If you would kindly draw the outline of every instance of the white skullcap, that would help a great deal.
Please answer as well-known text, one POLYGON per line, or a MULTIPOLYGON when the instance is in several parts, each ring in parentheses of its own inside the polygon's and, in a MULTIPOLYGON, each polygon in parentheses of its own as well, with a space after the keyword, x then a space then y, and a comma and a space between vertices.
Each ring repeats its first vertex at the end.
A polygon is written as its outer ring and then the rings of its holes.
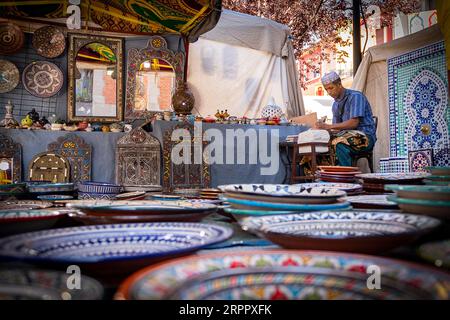
POLYGON ((340 76, 334 71, 331 71, 323 76, 321 80, 323 85, 327 85, 337 80, 340 80, 340 76))

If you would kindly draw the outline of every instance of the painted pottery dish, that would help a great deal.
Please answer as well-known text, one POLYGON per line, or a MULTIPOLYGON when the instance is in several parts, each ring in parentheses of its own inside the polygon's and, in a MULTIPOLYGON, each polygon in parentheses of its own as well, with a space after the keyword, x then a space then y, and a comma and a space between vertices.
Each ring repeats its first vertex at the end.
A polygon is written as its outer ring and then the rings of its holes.
POLYGON ((16 268, 12 269, 2 268, 0 271, 0 300, 99 300, 103 298, 104 290, 102 285, 96 280, 85 275, 82 275, 81 288, 68 288, 67 284, 70 279, 70 274, 62 272, 27 268, 16 268))
POLYGON ((176 201, 153 200, 155 201, 147 200, 141 201, 124 201, 84 203, 68 203, 67 207, 77 209, 87 214, 94 215, 104 215, 108 214, 115 215, 141 215, 164 214, 198 213, 204 212, 205 213, 211 213, 217 211, 217 206, 213 204, 201 203, 194 203, 186 200, 176 201))
POLYGON ((397 197, 392 195, 393 196, 388 196, 388 200, 397 203, 402 211, 418 214, 426 215, 444 219, 450 218, 450 201, 423 200, 421 199, 409 199, 397 197))
POLYGON ((329 204, 298 204, 284 203, 270 202, 250 200, 237 199, 233 198, 223 198, 230 203, 233 208, 243 209, 258 210, 272 210, 295 211, 312 211, 335 210, 339 210, 350 209, 351 207, 350 203, 346 201, 329 204))
POLYGON ((57 221, 67 213, 51 210, 0 210, 0 235, 2 236, 33 231, 37 230, 48 229, 54 226, 57 221))
POLYGON ((353 208, 370 209, 397 209, 399 208, 397 204, 391 201, 387 200, 387 195, 367 195, 351 196, 344 198, 349 202, 350 202, 353 208))
MULTIPOLYGON (((314 285, 323 286, 335 284, 341 286, 332 280, 343 274, 354 277, 352 281, 344 281, 348 288, 362 288, 354 291, 346 289, 347 294, 354 292, 366 295, 374 294, 381 298, 385 297, 391 299, 450 299, 450 275, 436 269, 402 261, 365 255, 319 251, 271 250, 253 250, 239 251, 226 251, 219 253, 204 254, 169 261, 148 267, 132 275, 121 284, 115 295, 115 299, 145 300, 153 300, 164 299, 172 294, 186 283, 197 278, 208 276, 211 272, 240 270, 244 271, 248 268, 257 268, 266 271, 267 268, 278 271, 278 268, 294 269, 300 273, 307 272, 303 279, 309 281, 309 285, 300 291, 286 290, 288 287, 268 285, 258 290, 249 290, 245 296, 245 290, 236 295, 229 294, 228 299, 299 299, 303 298, 330 299, 341 296, 323 293, 333 293, 328 290, 320 290, 314 285), (383 277, 389 285, 378 290, 371 290, 367 288, 367 272, 374 265, 378 266, 383 277), (331 276, 331 282, 327 282, 327 276, 331 276), (319 273, 325 277, 316 278, 319 273), (398 288, 391 292, 390 288, 398 288)), ((245 282, 236 281, 227 282, 245 286, 245 282)), ((255 276, 251 282, 258 281, 259 276, 255 276)), ((218 283, 219 287, 224 286, 218 283)))
POLYGON ((142 191, 149 192, 159 192, 163 189, 162 188, 161 186, 141 185, 138 185, 130 186, 124 185, 123 187, 123 191, 126 192, 142 191))
POLYGON ((55 193, 66 192, 70 192, 74 190, 74 183, 31 183, 33 184, 28 184, 27 188, 30 193, 38 193, 42 194, 47 193, 55 193))
POLYGON ((227 240, 232 234, 232 230, 226 227, 201 223, 141 223, 88 226, 57 229, 21 234, 0 239, 0 257, 32 263, 75 264, 92 271, 96 270, 102 274, 114 274, 128 272, 139 268, 159 260, 189 253, 212 244, 227 240))
POLYGON ((122 191, 122 186, 108 183, 94 182, 81 182, 83 183, 79 183, 78 188, 79 191, 85 193, 107 194, 118 194, 122 191))
POLYGON ((207 217, 211 212, 188 213, 172 214, 162 214, 140 215, 123 214, 123 215, 116 214, 94 215, 87 214, 80 212, 74 211, 68 214, 73 219, 83 223, 87 225, 108 224, 128 223, 145 222, 198 222, 207 217))
POLYGON ((13 54, 19 51, 23 47, 24 43, 24 34, 20 27, 10 22, 0 22, 0 55, 8 55, 13 54))
POLYGON ((46 58, 55 58, 59 56, 64 52, 66 44, 64 34, 59 28, 52 26, 45 26, 36 30, 33 35, 32 44, 33 48, 37 51, 38 54, 46 58))
POLYGON ((67 195, 41 195, 37 197, 39 199, 49 201, 54 201, 69 200, 73 199, 73 196, 67 195))
POLYGON ((445 186, 450 186, 450 181, 441 181, 425 179, 422 181, 427 185, 445 186))
POLYGON ((327 198, 336 199, 346 195, 345 191, 334 189, 329 189, 325 187, 310 188, 304 187, 302 184, 294 185, 259 184, 241 184, 237 185, 224 185, 219 187, 223 192, 230 193, 238 193, 256 195, 260 196, 281 197, 308 198, 327 198))
POLYGON ((83 200, 114 200, 117 194, 113 193, 88 193, 78 191, 78 199, 83 200))
POLYGON ((446 186, 416 185, 418 186, 408 185, 386 185, 385 188, 387 190, 395 191, 398 197, 402 198, 411 199, 433 200, 442 201, 450 201, 450 187, 446 186))
POLYGON ((359 170, 359 168, 358 167, 340 166, 318 166, 319 170, 326 172, 342 172, 340 173, 347 172, 358 172, 359 170))
POLYGON ((440 225, 440 221, 434 218, 423 216, 398 213, 391 213, 372 211, 359 212, 347 211, 339 212, 320 212, 260 217, 245 218, 239 222, 244 230, 253 232, 280 246, 291 249, 329 250, 347 252, 376 253, 387 251, 396 247, 407 244, 440 225))
POLYGON ((297 211, 280 211, 258 210, 251 210, 239 209, 228 207, 223 210, 228 214, 232 215, 235 220, 239 221, 247 217, 272 216, 270 215, 284 215, 297 213, 297 211))
POLYGON ((20 80, 19 71, 15 64, 6 60, 0 60, 0 93, 6 93, 11 91, 14 90, 17 86, 20 80))
POLYGON ((353 178, 342 178, 326 177, 318 176, 318 180, 316 181, 323 182, 340 183, 356 183, 357 181, 357 179, 353 178))
POLYGON ((406 173, 371 173, 359 174, 355 176, 368 182, 372 181, 376 183, 384 183, 384 182, 388 183, 397 182, 414 181, 421 180, 431 175, 429 173, 421 172, 410 172, 406 173))
POLYGON ((432 167, 428 167, 424 169, 430 170, 432 175, 441 175, 450 176, 450 167, 439 167, 436 166, 432 167))
POLYGON ((58 66, 53 63, 46 61, 35 61, 26 66, 22 73, 22 82, 26 90, 33 95, 40 98, 48 98, 57 94, 63 86, 64 77, 62 72, 58 66))
POLYGON ((301 204, 325 204, 336 203, 337 198, 333 197, 312 197, 308 198, 304 197, 278 197, 267 195, 256 195, 244 193, 225 193, 219 197, 221 198, 232 199, 239 199, 255 201, 272 202, 282 203, 301 204))
POLYGON ((120 200, 142 200, 146 198, 146 192, 144 191, 136 191, 132 192, 122 193, 115 196, 115 199, 120 200))
POLYGON ((24 210, 43 209, 48 208, 53 206, 52 202, 47 201, 37 200, 11 200, 9 201, 4 201, 0 203, 0 210, 24 210))
POLYGON ((3 193, 22 193, 26 191, 26 184, 24 183, 13 183, 9 184, 0 184, 0 192, 3 193))
POLYGON ((362 191, 362 186, 361 184, 349 183, 341 183, 321 182, 315 182, 311 183, 307 183, 299 184, 305 188, 316 188, 318 187, 332 189, 336 189, 345 191, 347 194, 352 193, 358 193, 362 191))
POLYGON ((174 194, 179 195, 184 197, 197 198, 198 198, 201 192, 201 190, 199 189, 175 189, 173 192, 174 194))
POLYGON ((442 175, 431 175, 426 177, 428 178, 426 179, 433 181, 439 181, 446 182, 450 182, 450 176, 442 175))
POLYGON ((153 200, 169 200, 167 201, 176 200, 180 200, 182 197, 178 195, 169 195, 159 194, 150 195, 153 200))
POLYGON ((319 175, 323 176, 327 176, 344 177, 352 177, 356 175, 357 174, 361 174, 361 172, 359 171, 350 172, 328 171, 318 171, 319 175))
POLYGON ((431 296, 418 290, 413 290, 408 286, 390 279, 385 279, 383 291, 367 289, 367 284, 364 280, 364 275, 353 272, 348 272, 337 270, 330 271, 325 269, 302 267, 282 267, 258 268, 242 268, 213 271, 185 282, 163 298, 169 300, 277 300, 386 300, 409 299, 425 299, 431 296))
POLYGON ((450 240, 444 240, 442 241, 432 242, 421 245, 418 250, 419 255, 424 259, 431 262, 439 267, 450 268, 450 240))

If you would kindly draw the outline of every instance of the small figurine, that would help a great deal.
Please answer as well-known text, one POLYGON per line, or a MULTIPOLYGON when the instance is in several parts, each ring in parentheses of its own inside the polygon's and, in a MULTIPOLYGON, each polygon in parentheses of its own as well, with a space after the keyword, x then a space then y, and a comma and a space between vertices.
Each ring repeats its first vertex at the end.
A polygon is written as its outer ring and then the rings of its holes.
POLYGON ((21 125, 24 127, 31 127, 31 126, 33 123, 33 121, 30 115, 28 114, 27 113, 26 117, 21 120, 21 125))
POLYGON ((0 127, 13 128, 18 128, 19 126, 18 122, 14 119, 13 114, 13 110, 14 106, 12 104, 10 100, 9 100, 5 107, 6 109, 5 119, 0 122, 0 127))
POLYGON ((33 122, 38 122, 40 117, 39 118, 39 113, 36 112, 35 108, 33 108, 32 111, 27 113, 27 115, 29 115, 33 122))
POLYGON ((39 124, 43 127, 47 124, 49 124, 49 122, 44 115, 39 121, 39 124))

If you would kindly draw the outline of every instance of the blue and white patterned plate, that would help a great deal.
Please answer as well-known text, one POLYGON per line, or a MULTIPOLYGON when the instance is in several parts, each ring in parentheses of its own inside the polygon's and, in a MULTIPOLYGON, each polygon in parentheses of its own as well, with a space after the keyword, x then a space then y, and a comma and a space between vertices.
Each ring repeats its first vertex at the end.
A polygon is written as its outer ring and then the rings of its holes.
POLYGON ((57 229, 39 232, 27 233, 0 239, 0 257, 4 258, 17 259, 29 262, 85 264, 92 264, 104 262, 116 262, 131 261, 141 259, 164 258, 179 254, 187 253, 227 239, 232 235, 232 230, 226 227, 202 223, 137 223, 133 224, 119 224, 91 226, 57 229))
POLYGON ((267 202, 251 200, 234 199, 230 198, 223 198, 230 203, 233 208, 247 209, 264 210, 280 210, 287 211, 285 210, 306 211, 340 210, 347 209, 351 209, 350 203, 346 201, 330 204, 295 204, 285 203, 267 202))
POLYGON ((243 193, 247 194, 280 197, 310 198, 338 198, 346 195, 346 193, 341 190, 323 187, 306 187, 300 184, 296 185, 260 184, 240 184, 236 185, 223 185, 217 187, 222 191, 228 193, 243 193))
POLYGON ((322 182, 317 182, 313 183, 307 183, 297 184, 302 186, 305 188, 322 188, 335 189, 342 190, 344 191, 354 193, 352 192, 357 192, 362 190, 362 186, 361 184, 349 183, 342 183, 322 182))
POLYGON ((429 173, 421 172, 409 172, 405 173, 401 172, 399 173, 371 173, 359 174, 355 177, 360 178, 364 180, 386 180, 391 181, 412 180, 416 180, 425 178, 431 175, 429 173))

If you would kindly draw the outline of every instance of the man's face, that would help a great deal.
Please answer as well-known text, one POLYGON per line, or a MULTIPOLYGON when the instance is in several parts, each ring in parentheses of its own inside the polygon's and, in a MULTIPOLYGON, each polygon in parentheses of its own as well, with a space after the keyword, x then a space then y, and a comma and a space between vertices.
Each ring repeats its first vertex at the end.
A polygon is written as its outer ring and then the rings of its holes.
POLYGON ((331 84, 324 85, 324 87, 327 92, 332 98, 336 99, 340 97, 342 91, 342 87, 343 88, 341 84, 335 84, 331 83, 331 84))

